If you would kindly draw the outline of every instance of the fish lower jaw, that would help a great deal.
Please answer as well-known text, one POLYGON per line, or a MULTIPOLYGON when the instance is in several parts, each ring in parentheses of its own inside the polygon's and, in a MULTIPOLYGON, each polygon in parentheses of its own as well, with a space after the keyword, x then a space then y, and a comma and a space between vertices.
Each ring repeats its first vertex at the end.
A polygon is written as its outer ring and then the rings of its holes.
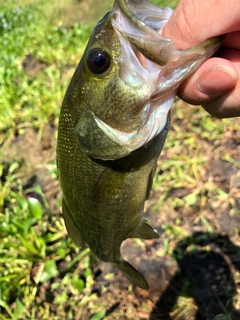
MULTIPOLYGON (((149 113, 145 116, 147 120, 143 123, 141 127, 136 130, 129 132, 125 132, 112 127, 99 118, 97 116, 93 115, 95 121, 100 130, 112 141, 117 145, 122 147, 126 149, 129 153, 145 145, 154 138, 162 131, 166 124, 167 120, 167 116, 175 97, 170 97, 164 102, 160 101, 160 106, 157 105, 157 101, 154 102, 155 105, 152 106, 152 110, 147 110, 145 111, 149 113)), ((147 108, 151 109, 151 107, 147 108)))

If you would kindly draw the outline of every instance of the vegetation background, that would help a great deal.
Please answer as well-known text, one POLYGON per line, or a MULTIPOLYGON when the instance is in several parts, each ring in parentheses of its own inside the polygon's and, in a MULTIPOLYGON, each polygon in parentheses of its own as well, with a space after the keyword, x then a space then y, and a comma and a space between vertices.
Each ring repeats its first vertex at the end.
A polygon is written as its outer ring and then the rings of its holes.
MULTIPOLYGON (((74 0, 0 0, 0 200, 0 319, 55 319, 93 320, 102 319, 163 319, 197 319, 240 319, 240 239, 239 235, 240 219, 240 127, 238 118, 221 120, 212 118, 202 108, 190 106, 177 99, 172 110, 172 126, 160 158, 151 196, 145 207, 145 214, 161 235, 159 240, 144 241, 137 239, 126 240, 122 248, 124 256, 141 270, 152 286, 148 293, 135 287, 116 269, 107 264, 101 264, 92 269, 89 263, 89 250, 79 251, 67 236, 61 213, 61 194, 57 177, 55 158, 56 139, 59 113, 64 93, 83 52, 91 31, 96 23, 112 5, 112 1, 74 0)), ((178 1, 153 1, 161 6, 175 6, 178 1)))

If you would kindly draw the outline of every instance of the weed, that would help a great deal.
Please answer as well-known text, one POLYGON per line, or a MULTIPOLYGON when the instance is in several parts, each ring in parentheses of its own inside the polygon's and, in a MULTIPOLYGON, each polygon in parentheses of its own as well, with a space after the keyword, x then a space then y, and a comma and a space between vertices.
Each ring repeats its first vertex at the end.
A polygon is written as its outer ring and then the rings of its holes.
MULTIPOLYGON (((126 291, 104 287, 106 282, 115 283, 116 273, 112 271, 106 273, 104 280, 97 287, 94 273, 90 267, 89 248, 79 252, 66 235, 64 223, 60 213, 60 196, 53 199, 47 198, 40 184, 28 186, 23 182, 25 173, 23 163, 15 158, 10 152, 10 148, 30 128, 35 131, 40 141, 46 125, 57 126, 60 108, 66 88, 87 43, 92 26, 96 24, 96 20, 83 23, 77 16, 88 1, 80 1, 78 12, 74 13, 77 1, 68 0, 63 2, 40 0, 8 1, 0 1, 1 10, 0 17, 0 144, 1 148, 0 165, 0 319, 55 319, 87 319, 86 314, 91 320, 104 319, 111 311, 108 292, 118 300, 112 303, 113 307, 123 301, 122 311, 133 319, 137 319, 136 305, 143 308, 146 300, 152 305, 151 301, 156 299, 133 298, 135 290, 131 284, 126 291), (50 200, 55 203, 58 212, 53 212, 50 200), (74 22, 70 14, 75 14, 74 22)), ((215 159, 231 164, 236 168, 240 168, 239 159, 237 155, 240 133, 240 127, 234 119, 216 120, 207 115, 205 111, 195 107, 191 107, 176 100, 172 114, 172 126, 159 162, 153 185, 155 200, 151 202, 151 210, 161 223, 162 237, 156 256, 168 258, 173 254, 176 243, 189 236, 191 230, 187 223, 213 234, 216 228, 212 220, 216 219, 220 207, 227 208, 230 204, 239 214, 239 204, 230 195, 226 186, 220 178, 216 179, 209 164, 215 159)), ((189 284, 185 279, 180 295, 171 314, 174 319, 193 317, 196 306, 189 296, 189 284)), ((35 171, 43 167, 50 174, 52 181, 56 182, 57 176, 55 161, 43 164, 40 160, 35 171)), ((154 0, 157 5, 176 7, 177 1, 154 0)), ((101 12, 100 5, 94 8, 95 12, 89 11, 88 15, 92 17, 102 16, 105 12, 101 12)), ((141 247, 147 253, 145 242, 136 240, 133 247, 141 247)), ((231 318, 224 306, 221 309, 227 319, 231 318)), ((239 308, 239 300, 234 298, 235 305, 239 308)), ((239 272, 235 272, 235 276, 239 283, 239 272)), ((235 227, 236 234, 240 231, 235 227)), ((195 250, 194 244, 190 249, 195 250)))

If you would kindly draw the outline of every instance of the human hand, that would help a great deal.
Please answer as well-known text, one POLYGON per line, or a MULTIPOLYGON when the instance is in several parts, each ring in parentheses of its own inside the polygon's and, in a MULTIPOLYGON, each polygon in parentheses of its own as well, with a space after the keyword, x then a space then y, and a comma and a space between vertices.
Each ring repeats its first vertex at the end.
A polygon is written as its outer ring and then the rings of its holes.
POLYGON ((201 0, 181 0, 178 5, 173 15, 163 29, 162 33, 164 37, 172 39, 176 47, 180 49, 185 49, 198 44, 208 39, 219 35, 226 34, 226 36, 219 51, 211 58, 204 62, 200 68, 180 85, 178 92, 179 97, 190 104, 201 105, 212 115, 220 118, 229 117, 240 116, 240 4, 239 0, 218 1, 214 0, 203 1, 201 0))

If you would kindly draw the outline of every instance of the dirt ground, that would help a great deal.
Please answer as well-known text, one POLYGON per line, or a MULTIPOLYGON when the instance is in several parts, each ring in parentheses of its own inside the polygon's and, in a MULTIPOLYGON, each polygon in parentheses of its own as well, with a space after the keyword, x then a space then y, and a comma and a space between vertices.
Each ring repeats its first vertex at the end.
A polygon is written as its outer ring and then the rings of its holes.
MULTIPOLYGON (((154 205, 159 197, 161 191, 153 191, 149 200, 146 205, 145 216, 151 220, 151 224, 157 229, 161 239, 145 241, 127 240, 122 247, 123 256, 140 270, 150 284, 150 291, 144 291, 134 286, 129 292, 129 281, 122 275, 120 271, 108 264, 102 263, 94 269, 95 279, 92 290, 95 295, 93 300, 82 305, 76 312, 75 319, 90 319, 93 314, 93 305, 96 303, 103 306, 107 311, 106 319, 114 320, 123 319, 148 319, 152 320, 161 319, 194 319, 198 320, 217 319, 240 319, 240 239, 239 235, 240 225, 240 171, 234 164, 221 159, 221 150, 225 150, 235 160, 240 161, 240 133, 233 130, 225 132, 221 139, 215 142, 199 141, 208 154, 208 161, 203 170, 202 181, 207 180, 210 174, 216 185, 229 194, 227 200, 214 204, 214 199, 208 198, 204 208, 204 216, 213 232, 208 232, 199 217, 199 205, 186 209, 182 207, 178 210, 164 205, 157 214, 154 205), (162 225, 175 225, 176 219, 181 219, 181 232, 186 232, 186 237, 181 237, 182 241, 177 241, 177 237, 169 238, 169 245, 173 250, 173 255, 163 254, 166 238, 162 225), (197 250, 193 251, 189 249, 194 244, 197 250), (181 299, 185 299, 181 311, 181 299), (189 298, 189 307, 185 302, 189 298)), ((23 135, 16 136, 8 145, 9 159, 15 159, 22 164, 21 168, 24 172, 23 184, 25 189, 40 184, 53 212, 57 216, 61 214, 57 202, 61 195, 58 181, 52 177, 46 165, 55 161, 56 136, 56 129, 54 119, 49 119, 49 124, 44 127, 40 138, 33 129, 27 129, 23 135)), ((51 303, 54 297, 50 289, 50 281, 39 285, 36 301, 40 304, 50 303, 53 313, 57 315, 56 319, 64 318, 65 314, 59 315, 51 303)), ((181 198, 192 192, 186 188, 173 188, 169 194, 174 197, 181 198)), ((171 150, 163 151, 159 161, 158 174, 161 174, 161 164, 167 158, 171 159, 171 150)), ((187 122, 183 120, 181 124, 183 130, 187 128, 187 122)), ((56 277, 53 281, 62 281, 56 277)), ((173 121, 178 121, 173 115, 173 121)), ((174 134, 173 128, 169 134, 174 134)))

